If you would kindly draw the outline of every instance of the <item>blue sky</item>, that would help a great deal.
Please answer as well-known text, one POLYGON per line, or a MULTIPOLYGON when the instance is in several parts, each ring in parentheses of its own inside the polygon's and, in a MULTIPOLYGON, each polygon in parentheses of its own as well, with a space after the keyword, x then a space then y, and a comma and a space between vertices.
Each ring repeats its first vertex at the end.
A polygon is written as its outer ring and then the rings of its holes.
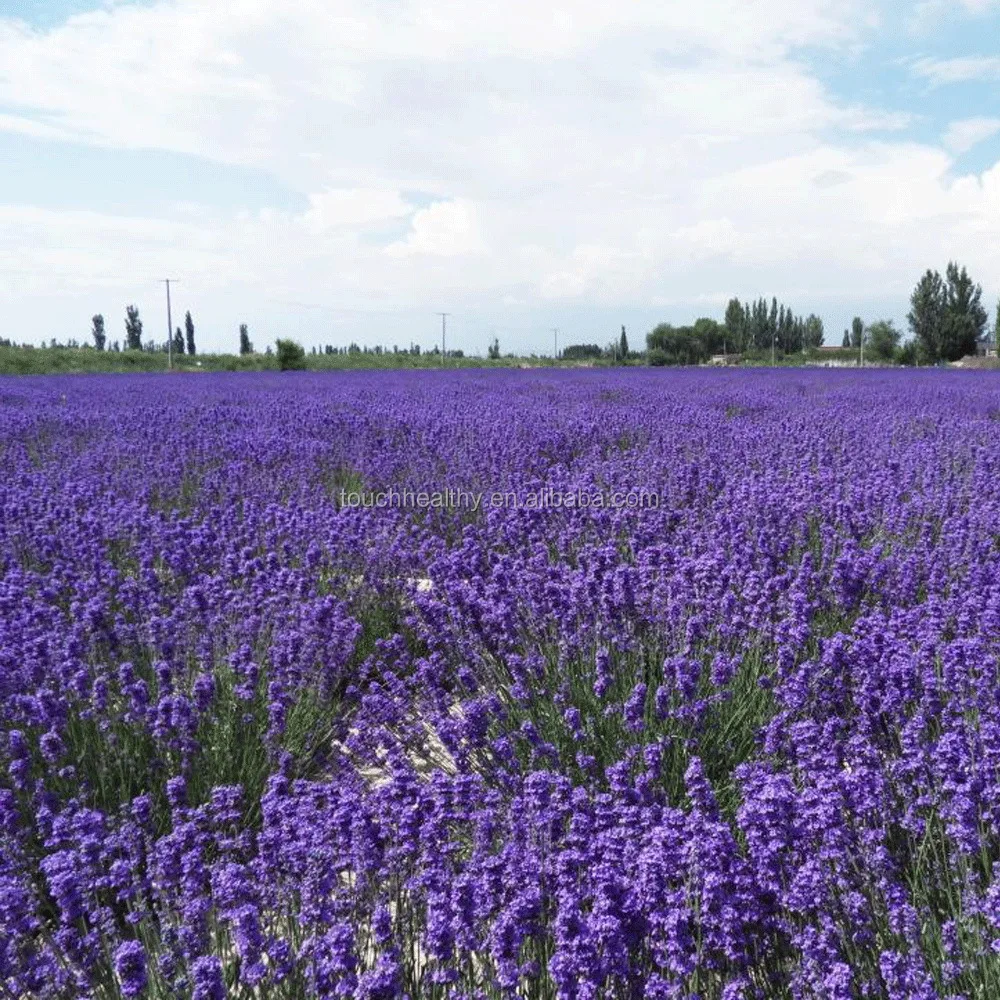
POLYGON ((307 343, 434 343, 440 333, 436 310, 450 310, 449 343, 476 353, 496 334, 505 350, 549 352, 555 325, 563 342, 608 342, 624 322, 635 342, 655 323, 722 315, 728 297, 778 296, 800 312, 821 314, 831 343, 855 315, 905 322, 909 292, 923 270, 958 258, 981 284, 992 311, 1000 292, 1000 0, 945 0, 883 5, 842 0, 708 0, 696 6, 658 0, 553 2, 542 9, 528 0, 462 6, 440 0, 255 0, 86 3, 82 0, 0 3, 0 299, 17 340, 84 339, 92 313, 103 312, 113 336, 130 301, 139 305, 151 333, 164 326, 161 277, 178 277, 176 303, 193 312, 203 348, 231 349, 242 321, 259 343, 287 333, 307 343))

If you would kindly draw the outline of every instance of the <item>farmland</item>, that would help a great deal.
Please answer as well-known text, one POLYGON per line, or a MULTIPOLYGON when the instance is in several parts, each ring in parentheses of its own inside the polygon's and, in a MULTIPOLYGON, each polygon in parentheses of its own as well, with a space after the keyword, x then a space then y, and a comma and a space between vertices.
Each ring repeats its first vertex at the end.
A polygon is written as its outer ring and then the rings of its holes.
POLYGON ((1000 995, 1000 755, 1000 381, 992 373, 943 371, 474 370, 0 378, 0 994, 5 998, 248 1000, 252 998, 687 998, 691 1000, 972 1000, 1000 995))

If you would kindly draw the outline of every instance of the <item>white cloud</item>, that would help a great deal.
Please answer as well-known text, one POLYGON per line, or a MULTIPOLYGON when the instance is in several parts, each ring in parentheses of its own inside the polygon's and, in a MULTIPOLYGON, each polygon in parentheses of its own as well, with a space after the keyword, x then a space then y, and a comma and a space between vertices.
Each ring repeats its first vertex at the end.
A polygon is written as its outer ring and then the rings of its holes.
MULTIPOLYGON (((725 293, 855 294, 910 285, 914 274, 953 252, 1000 289, 1000 274, 985 247, 1000 234, 996 172, 953 181, 947 152, 895 138, 914 121, 909 114, 837 99, 805 60, 803 46, 853 60, 874 27, 869 8, 858 0, 772 0, 765 8, 739 0, 708 0, 700 4, 555 0, 542 11, 530 0, 457 4, 440 0, 162 0, 108 7, 44 32, 0 20, 0 130, 123 148, 167 150, 263 169, 309 202, 301 213, 273 210, 230 218, 186 206, 174 220, 0 208, 0 223, 16 251, 0 263, 46 275, 37 286, 58 295, 62 273, 85 276, 69 289, 124 287, 182 271, 187 292, 218 303, 237 296, 241 310, 277 298, 332 301, 362 307, 373 302, 437 309, 484 302, 517 305, 713 302, 725 293)), ((913 72, 934 84, 1000 74, 1000 59, 924 60, 911 63, 913 72)), ((985 119, 953 123, 944 141, 952 151, 985 135, 985 119)), ((1 294, 14 303, 20 291, 9 283, 1 294)))
POLYGON ((60 140, 65 141, 77 138, 71 131, 39 121, 29 117, 0 113, 0 132, 23 135, 35 138, 60 140))
POLYGON ((386 255, 398 257, 419 254, 444 257, 451 257, 479 253, 484 249, 475 207, 471 202, 463 200, 435 203, 417 212, 413 218, 411 230, 404 240, 393 243, 386 248, 386 255))
MULTIPOLYGON (((400 157, 418 145, 446 152, 456 131, 471 139, 480 123, 494 128, 522 106, 540 99, 578 105, 590 94, 616 86, 634 99, 642 85, 633 75, 657 52, 705 51, 705 65, 718 69, 751 60, 750 90, 761 86, 763 61, 781 61, 792 45, 846 43, 854 38, 859 0, 773 0, 764 17, 741 0, 720 0, 695 6, 646 0, 611 6, 601 0, 564 0, 547 6, 542 17, 533 1, 458 5, 444 0, 336 0, 233 0, 225 5, 196 0, 162 1, 151 5, 121 5, 79 16, 49 32, 36 32, 14 22, 0 20, 0 105, 29 108, 52 116, 52 124, 90 133, 111 144, 136 148, 162 148, 270 168, 300 185, 313 188, 334 178, 338 186, 360 187, 358 169, 401 169, 400 157)), ((427 169, 426 155, 413 165, 413 173, 427 169)))
POLYGON ((943 141, 946 148, 957 155, 963 154, 982 142, 995 136, 1000 130, 1000 118, 976 117, 951 122, 943 137, 943 141))
POLYGON ((404 218, 414 210, 413 206, 404 201, 400 193, 394 190, 357 188, 349 189, 329 189, 309 196, 310 205, 302 221, 310 231, 318 233, 340 228, 350 228, 359 229, 404 218))
POLYGON ((1000 57, 988 56, 964 56, 952 58, 935 58, 925 57, 912 62, 912 70, 916 75, 925 79, 934 87, 973 81, 991 81, 1000 79, 1000 57))

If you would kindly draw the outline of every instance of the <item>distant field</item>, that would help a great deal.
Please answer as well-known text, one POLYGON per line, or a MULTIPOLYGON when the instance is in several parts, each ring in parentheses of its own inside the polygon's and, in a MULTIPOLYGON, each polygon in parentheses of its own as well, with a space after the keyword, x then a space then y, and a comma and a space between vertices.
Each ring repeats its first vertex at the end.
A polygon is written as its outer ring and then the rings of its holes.
MULTIPOLYGON (((166 353, 139 351, 98 351, 90 349, 59 347, 24 348, 0 346, 0 375, 153 372, 167 372, 168 359, 166 353)), ((377 354, 306 354, 306 369, 321 371, 328 370, 442 368, 440 356, 389 353, 377 354)), ((239 355, 200 354, 193 357, 185 355, 173 357, 173 369, 180 372, 223 371, 273 371, 278 369, 277 357, 264 354, 239 355)), ((446 368, 482 367, 553 366, 552 358, 501 358, 496 360, 470 357, 456 358, 448 357, 446 368)), ((581 362, 563 362, 568 367, 579 367, 581 362)), ((603 364, 599 361, 587 364, 603 364)))
MULTIPOLYGON (((160 352, 134 351, 97 351, 90 348, 50 347, 25 348, 0 346, 0 375, 166 372, 168 363, 167 354, 160 352)), ((443 367, 440 356, 430 353, 417 355, 387 352, 379 354, 358 352, 346 354, 305 354, 306 370, 325 371, 372 369, 376 370, 435 369, 443 367)), ((173 369, 178 372, 232 371, 276 371, 279 362, 273 354, 198 354, 197 356, 174 355, 173 369)), ((554 361, 551 357, 503 357, 496 359, 469 356, 460 358, 448 357, 445 368, 565 368, 614 367, 617 363, 608 358, 554 361)), ((820 365, 851 367, 857 363, 857 352, 853 350, 800 353, 772 358, 767 350, 741 358, 742 367, 798 367, 820 365)), ((633 366, 646 364, 643 354, 632 354, 627 364, 633 366)), ((979 365, 983 366, 996 359, 979 359, 979 365)))
POLYGON ((1000 381, 993 372, 619 370, 382 372, 0 379, 0 995, 45 1000, 398 998, 683 998, 687 1000, 920 1000, 1000 997, 1000 461, 1000 381))

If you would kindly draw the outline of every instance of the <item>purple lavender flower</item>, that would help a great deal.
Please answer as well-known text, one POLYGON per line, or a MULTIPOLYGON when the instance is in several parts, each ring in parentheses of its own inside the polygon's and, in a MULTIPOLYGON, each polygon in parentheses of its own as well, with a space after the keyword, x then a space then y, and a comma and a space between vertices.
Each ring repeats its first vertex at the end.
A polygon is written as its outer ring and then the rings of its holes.
POLYGON ((142 996, 147 986, 146 952, 138 941, 127 941, 117 948, 114 955, 114 969, 119 982, 122 995, 130 1000, 142 996))
POLYGON ((201 956, 194 960, 191 967, 192 991, 192 1000, 225 1000, 226 993, 221 962, 216 956, 201 956))

